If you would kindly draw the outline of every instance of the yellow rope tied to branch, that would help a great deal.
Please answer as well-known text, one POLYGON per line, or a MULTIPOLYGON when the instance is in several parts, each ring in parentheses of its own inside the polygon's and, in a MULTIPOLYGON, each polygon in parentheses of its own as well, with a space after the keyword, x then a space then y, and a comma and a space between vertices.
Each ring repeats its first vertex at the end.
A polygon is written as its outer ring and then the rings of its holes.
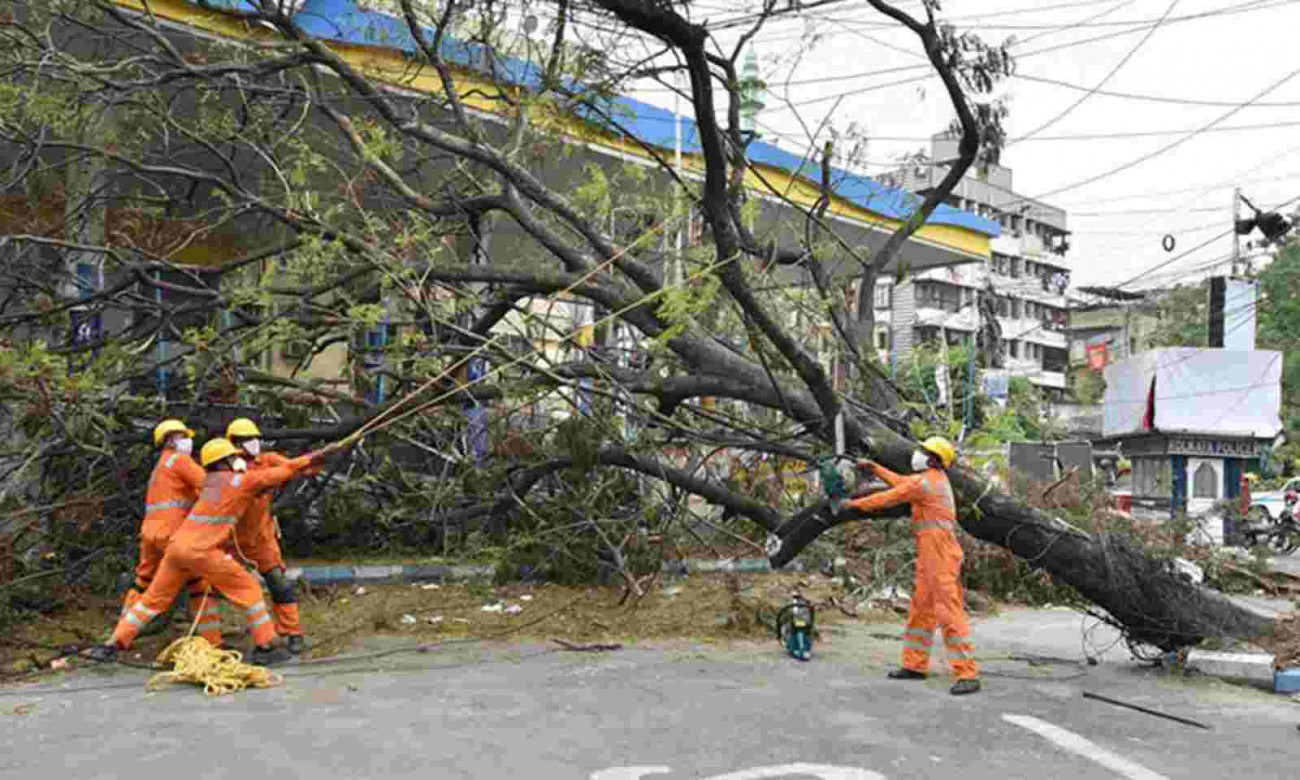
MULTIPOLYGON (((480 377, 441 394, 430 400, 399 412, 407 404, 496 344, 507 334, 500 334, 481 345, 446 368, 340 441, 326 446, 320 452, 331 453, 343 450, 371 434, 384 429, 440 404, 448 398, 464 392, 471 386, 482 383, 511 367, 524 361, 539 350, 535 349, 497 367, 480 377)), ((599 276, 632 248, 631 244, 621 249, 551 297, 562 298, 584 283, 599 276)), ((647 304, 663 296, 671 287, 663 286, 657 291, 647 294, 591 323, 593 327, 613 320, 631 310, 647 304)), ((738 254, 731 258, 714 261, 703 268, 688 275, 684 281, 693 282, 708 273, 739 259, 738 254)), ((670 222, 682 219, 677 217, 672 220, 666 220, 642 234, 642 240, 664 230, 670 222)), ((586 325, 573 330, 566 338, 576 337, 586 325)))
POLYGON ((154 675, 147 683, 146 689, 151 691, 175 682, 189 682, 203 685, 205 694, 209 696, 219 696, 252 687, 265 688, 277 686, 284 680, 264 667, 242 663, 241 652, 216 648, 202 637, 194 635, 198 622, 198 617, 209 599, 206 591, 187 636, 173 642, 161 652, 157 659, 158 663, 173 663, 173 670, 154 675))

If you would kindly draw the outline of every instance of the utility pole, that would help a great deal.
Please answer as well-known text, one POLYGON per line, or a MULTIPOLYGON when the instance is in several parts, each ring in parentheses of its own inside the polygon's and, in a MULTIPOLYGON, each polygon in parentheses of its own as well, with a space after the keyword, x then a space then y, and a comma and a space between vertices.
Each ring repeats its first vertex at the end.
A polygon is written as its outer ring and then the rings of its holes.
POLYGON ((1238 266, 1240 259, 1240 235, 1237 230, 1237 225, 1239 220, 1241 196, 1239 187, 1235 187, 1233 191, 1233 202, 1232 207, 1233 219, 1233 230, 1232 277, 1235 278, 1238 274, 1238 266))

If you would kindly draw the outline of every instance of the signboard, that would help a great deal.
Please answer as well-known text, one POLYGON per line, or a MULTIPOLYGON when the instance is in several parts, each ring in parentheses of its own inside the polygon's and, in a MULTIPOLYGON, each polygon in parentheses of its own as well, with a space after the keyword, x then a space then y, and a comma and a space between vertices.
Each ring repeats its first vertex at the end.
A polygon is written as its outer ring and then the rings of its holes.
POLYGON ((1168 442, 1167 450, 1168 454, 1251 459, 1261 457, 1265 445, 1263 441, 1182 437, 1171 437, 1168 442))
POLYGON ((1100 371, 1104 369, 1107 364, 1107 344, 1104 343, 1086 345, 1087 361, 1089 368, 1094 371, 1100 371))

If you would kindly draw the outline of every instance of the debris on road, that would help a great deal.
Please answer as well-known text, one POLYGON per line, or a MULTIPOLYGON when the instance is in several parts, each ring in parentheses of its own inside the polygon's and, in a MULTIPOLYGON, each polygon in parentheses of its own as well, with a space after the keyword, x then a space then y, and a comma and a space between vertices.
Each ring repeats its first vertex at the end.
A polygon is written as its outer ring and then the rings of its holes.
POLYGON ((442 615, 435 615, 427 618, 426 622, 430 624, 435 625, 443 622, 444 619, 442 615))
POLYGON ((598 643, 584 644, 574 643, 567 640, 552 636, 551 641, 561 645, 564 649, 572 651, 595 652, 613 651, 623 649, 622 643, 598 643))
POLYGON ((504 604, 499 602, 487 605, 482 607, 480 611, 485 612, 502 612, 504 609, 504 604))
POLYGON ((1275 621, 1274 639, 1272 649, 1274 653, 1274 668, 1280 671, 1300 666, 1300 613, 1292 613, 1279 616, 1275 621))
POLYGON ((1165 713, 1152 709, 1114 699, 1085 691, 1083 697, 1142 712, 1148 714, 1207 730, 1211 730, 1209 726, 1200 722, 1165 713))
POLYGON ((417 623, 417 619, 412 615, 408 614, 404 614, 401 619, 401 624, 412 625, 417 623))
POLYGON ((518 614, 522 611, 522 607, 518 605, 511 605, 506 607, 504 611, 508 614, 518 614))
POLYGON ((425 585, 419 586, 424 590, 435 590, 440 588, 440 585, 432 583, 424 584, 425 585))
POLYGON ((361 596, 366 594, 366 588, 363 586, 358 586, 354 589, 353 594, 357 596, 361 596))

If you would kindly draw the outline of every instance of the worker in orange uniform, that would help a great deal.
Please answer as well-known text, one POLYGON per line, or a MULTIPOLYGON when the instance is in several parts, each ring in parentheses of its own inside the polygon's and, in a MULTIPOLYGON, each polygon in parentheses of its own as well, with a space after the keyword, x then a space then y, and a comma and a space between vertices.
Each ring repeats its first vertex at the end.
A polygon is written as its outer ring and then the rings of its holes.
MULTIPOLYGON (((287 649, 296 656, 306 648, 301 626, 294 582, 288 580, 279 542, 280 529, 271 512, 273 496, 271 490, 259 495, 250 508, 244 522, 240 523, 236 538, 239 553, 249 562, 253 563, 265 581, 272 599, 272 608, 277 634, 286 637, 287 649)), ((283 466, 289 459, 278 453, 261 450, 261 431, 251 419, 239 418, 230 423, 226 430, 226 438, 249 457, 249 472, 283 466)))
POLYGON ((866 512, 910 502, 912 515, 911 526, 917 548, 916 576, 904 638, 902 668, 889 672, 890 679, 917 680, 927 677, 935 628, 942 628, 951 670, 956 680, 950 691, 953 695, 971 694, 980 690, 977 664, 974 660, 961 583, 962 550, 955 536, 956 510, 954 497, 946 471, 956 459, 956 451, 950 442, 940 437, 930 437, 912 457, 912 475, 899 475, 871 461, 860 461, 858 466, 869 469, 891 486, 888 490, 860 498, 842 500, 841 507, 866 512))
POLYGON ((261 492, 280 486, 334 451, 333 446, 292 460, 278 467, 249 472, 241 452, 229 441, 221 437, 205 443, 199 458, 207 473, 197 502, 173 536, 152 584, 118 622, 112 640, 89 651, 93 660, 115 661, 119 649, 128 649, 143 625, 168 608, 186 582, 200 577, 243 611, 255 645, 248 662, 266 666, 293 658, 287 649, 273 647, 276 631, 262 594, 260 583, 226 550, 235 535, 237 525, 261 492))
MULTIPOLYGON (((196 501, 206 475, 204 469, 191 458, 194 432, 178 419, 167 419, 157 425, 153 433, 154 444, 160 449, 159 459, 150 477, 146 494, 144 519, 141 529, 140 555, 135 574, 135 582, 125 597, 121 617, 125 615, 149 587, 158 571, 170 539, 196 501)), ((198 633, 217 647, 222 643, 219 606, 210 599, 198 614, 198 633)), ((198 610, 205 587, 196 580, 191 586, 191 601, 198 610)))

